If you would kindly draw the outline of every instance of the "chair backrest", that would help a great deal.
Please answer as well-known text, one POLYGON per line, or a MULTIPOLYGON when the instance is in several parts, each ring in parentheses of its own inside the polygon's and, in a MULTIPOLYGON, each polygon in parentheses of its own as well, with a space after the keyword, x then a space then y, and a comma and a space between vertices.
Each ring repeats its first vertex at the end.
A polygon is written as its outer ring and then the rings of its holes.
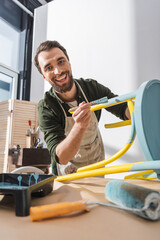
POLYGON ((143 83, 139 88, 137 91, 136 95, 135 104, 135 123, 137 136, 142 150, 147 161, 148 160, 160 160, 160 80, 151 80, 143 83))

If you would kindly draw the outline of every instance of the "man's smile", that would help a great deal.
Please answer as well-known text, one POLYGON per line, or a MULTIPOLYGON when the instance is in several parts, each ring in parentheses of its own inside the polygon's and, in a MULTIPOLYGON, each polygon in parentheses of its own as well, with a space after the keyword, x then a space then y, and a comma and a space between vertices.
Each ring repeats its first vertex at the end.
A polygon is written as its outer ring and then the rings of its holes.
POLYGON ((70 91, 73 85, 73 81, 72 74, 70 75, 69 71, 64 71, 66 72, 63 72, 59 75, 57 75, 51 79, 50 78, 50 83, 55 90, 55 91, 63 93, 64 92, 70 91))
POLYGON ((67 77, 67 73, 64 74, 60 76, 55 78, 54 80, 57 82, 64 83, 66 81, 67 77))

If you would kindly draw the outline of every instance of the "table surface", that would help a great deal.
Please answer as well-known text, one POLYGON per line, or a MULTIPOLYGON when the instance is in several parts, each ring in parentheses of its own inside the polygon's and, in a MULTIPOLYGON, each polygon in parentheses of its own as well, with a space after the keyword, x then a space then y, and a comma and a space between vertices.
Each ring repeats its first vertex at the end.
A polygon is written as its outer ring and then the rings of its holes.
MULTIPOLYGON (((151 239, 156 240, 160 240, 160 221, 153 222, 137 216, 132 213, 122 210, 97 205, 91 208, 89 212, 85 212, 85 211, 68 216, 58 217, 37 222, 33 222, 30 220, 30 216, 24 217, 16 217, 15 214, 14 198, 10 196, 0 196, 1 201, 0 204, 0 235, 1 239, 12 240, 26 239, 43 240, 51 239, 62 240, 60 239, 70 240, 74 239, 79 240, 101 239, 115 240, 117 239, 130 240, 134 239, 149 240, 151 239)), ((107 202, 105 195, 105 186, 110 179, 98 178, 88 178, 62 183, 55 181, 54 182, 53 192, 47 196, 40 198, 32 198, 31 202, 31 206, 35 206, 66 201, 75 201, 83 199, 87 199, 89 203, 94 201, 107 202)), ((160 184, 158 181, 130 180, 126 180, 129 182, 160 191, 160 184)))

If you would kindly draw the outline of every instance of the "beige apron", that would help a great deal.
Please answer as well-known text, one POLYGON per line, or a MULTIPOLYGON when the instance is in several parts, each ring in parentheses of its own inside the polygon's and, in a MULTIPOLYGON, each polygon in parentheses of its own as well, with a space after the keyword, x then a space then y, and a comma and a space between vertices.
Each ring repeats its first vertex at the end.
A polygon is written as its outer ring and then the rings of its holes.
MULTIPOLYGON (((72 160, 65 165, 59 164, 57 162, 57 167, 58 175, 63 175, 72 173, 77 171, 78 168, 81 167, 97 162, 98 162, 105 159, 104 147, 103 144, 102 140, 98 127, 98 121, 94 112, 92 112, 91 115, 91 122, 87 129, 86 128, 85 134, 82 140, 79 150, 72 160)), ((67 117, 67 115, 61 103, 59 102, 60 105, 64 112, 65 118, 65 135, 67 136, 71 130, 74 124, 75 123, 73 118, 71 117, 67 117)), ((87 103, 88 101, 82 89, 78 83, 78 85, 86 101, 87 103)))

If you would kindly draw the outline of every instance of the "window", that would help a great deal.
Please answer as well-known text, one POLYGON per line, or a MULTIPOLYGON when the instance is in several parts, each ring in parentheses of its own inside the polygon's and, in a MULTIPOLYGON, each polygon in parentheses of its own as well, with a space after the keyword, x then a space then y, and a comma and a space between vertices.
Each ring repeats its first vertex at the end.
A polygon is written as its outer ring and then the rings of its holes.
MULTIPOLYGON (((8 70, 10 68, 18 72, 17 94, 17 98, 21 100, 30 100, 30 93, 31 71, 31 65, 32 45, 33 29, 34 9, 43 5, 51 1, 52 0, 22 0, 16 1, 18 0, 13 1, 9 0, 1 0, 0 7, 0 43, 1 41, 0 50, 0 63, 7 65, 8 70)), ((11 80, 8 76, 7 78, 5 73, 1 72, 0 79, 1 77, 1 87, 6 89, 11 88, 12 84, 14 78, 11 80)), ((5 94, 9 94, 9 90, 6 90, 5 94)))
POLYGON ((1 64, 0 65, 0 102, 3 101, 5 101, 11 99, 16 99, 17 92, 17 88, 18 72, 16 72, 12 70, 1 64))
POLYGON ((17 71, 19 71, 19 54, 20 36, 20 31, 19 31, 5 21, 1 19, 0 20, 0 54, 0 63, 1 63, 17 71))

